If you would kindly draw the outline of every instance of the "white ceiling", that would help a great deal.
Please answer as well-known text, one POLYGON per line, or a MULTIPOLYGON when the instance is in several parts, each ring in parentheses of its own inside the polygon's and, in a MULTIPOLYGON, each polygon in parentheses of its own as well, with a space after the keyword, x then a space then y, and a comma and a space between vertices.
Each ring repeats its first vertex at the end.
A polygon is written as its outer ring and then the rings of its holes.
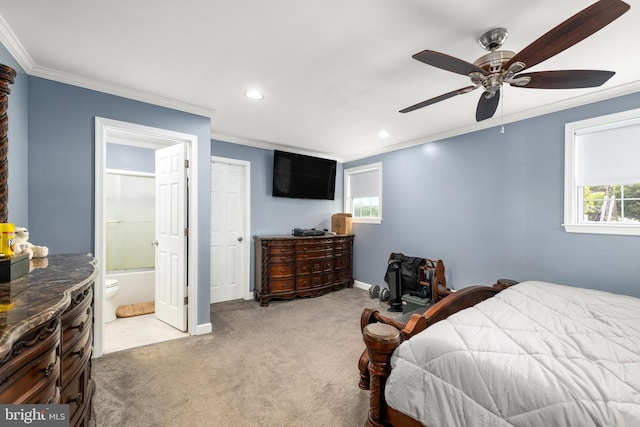
POLYGON ((506 27, 510 34, 503 48, 517 52, 561 22, 593 3, 589 0, 488 0, 480 1, 458 0, 187 0, 119 0, 99 1, 77 0, 0 0, 0 39, 29 74, 212 117, 212 138, 267 148, 282 148, 347 160, 492 126, 640 90, 638 47, 640 43, 640 5, 637 0, 628 0, 631 10, 595 35, 527 71, 559 69, 600 69, 618 72, 602 88, 554 91, 505 87, 495 118, 476 124, 475 112, 480 90, 405 114, 398 113, 399 109, 470 84, 467 77, 434 68, 412 59, 411 55, 428 48, 471 62, 486 53, 476 39, 489 28, 506 27), (259 88, 264 94, 263 101, 252 101, 243 95, 249 88, 259 88), (376 136, 382 128, 391 134, 387 139, 376 136))

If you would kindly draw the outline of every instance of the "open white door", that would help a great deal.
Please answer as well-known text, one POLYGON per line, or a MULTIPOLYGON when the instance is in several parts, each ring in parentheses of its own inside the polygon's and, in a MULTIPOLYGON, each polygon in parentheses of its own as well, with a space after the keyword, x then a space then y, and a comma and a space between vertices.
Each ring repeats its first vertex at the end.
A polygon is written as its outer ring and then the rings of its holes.
POLYGON ((187 292, 187 264, 186 260, 187 236, 186 221, 187 215, 187 178, 185 161, 186 157, 186 144, 182 143, 156 150, 155 160, 156 166, 156 224, 155 299, 155 314, 158 319, 182 331, 187 330, 187 307, 185 299, 187 292))

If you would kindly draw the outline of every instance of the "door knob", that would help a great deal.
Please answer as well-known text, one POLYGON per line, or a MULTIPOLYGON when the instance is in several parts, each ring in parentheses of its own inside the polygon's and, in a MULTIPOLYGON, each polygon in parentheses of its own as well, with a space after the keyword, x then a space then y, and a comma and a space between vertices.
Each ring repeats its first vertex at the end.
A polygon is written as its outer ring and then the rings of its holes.
POLYGON ((157 246, 159 245, 159 242, 156 240, 155 240, 151 242, 152 245, 157 246))
POLYGON ((242 243, 243 239, 242 237, 238 237, 237 239, 240 243, 241 241, 242 243))

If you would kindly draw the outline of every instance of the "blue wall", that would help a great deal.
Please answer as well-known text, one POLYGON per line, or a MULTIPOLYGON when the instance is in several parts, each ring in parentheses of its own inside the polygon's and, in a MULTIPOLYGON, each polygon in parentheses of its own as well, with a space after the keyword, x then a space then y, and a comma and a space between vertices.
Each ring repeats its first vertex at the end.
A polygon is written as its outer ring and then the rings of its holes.
MULTIPOLYGON (((291 230, 297 227, 302 228, 331 229, 330 221, 331 215, 343 211, 343 171, 342 164, 338 163, 336 177, 335 200, 307 200, 272 197, 273 150, 268 150, 212 140, 211 156, 216 156, 248 161, 251 163, 251 235, 291 235, 291 230)), ((253 239, 251 239, 251 289, 254 285, 253 239)))
POLYGON ((210 120, 207 118, 39 78, 30 77, 28 111, 29 121, 29 190, 28 195, 30 237, 35 243, 48 246, 51 253, 71 253, 94 252, 94 179, 95 129, 94 120, 96 116, 197 135, 199 141, 198 212, 199 241, 198 252, 198 324, 210 323, 209 294, 209 275, 210 195, 209 187, 210 173, 210 120))
POLYGON ((28 227, 28 201, 26 196, 28 189, 28 109, 29 77, 2 44, 0 44, 0 63, 13 68, 16 72, 15 83, 9 86, 10 91, 7 114, 9 121, 8 138, 9 142, 8 153, 8 165, 9 169, 8 184, 9 189, 8 200, 8 221, 17 225, 28 227))
POLYGON ((126 145, 114 143, 106 143, 106 168, 149 173, 155 173, 155 150, 147 148, 126 145))
POLYGON ((378 161, 383 163, 383 224, 354 224, 355 242, 355 279, 366 283, 384 285, 383 279, 387 258, 391 252, 444 260, 449 287, 460 288, 475 284, 491 284, 500 278, 543 280, 640 296, 640 237, 565 233, 563 228, 564 156, 564 123, 640 107, 640 93, 506 125, 504 134, 493 128, 347 163, 345 169, 378 161))

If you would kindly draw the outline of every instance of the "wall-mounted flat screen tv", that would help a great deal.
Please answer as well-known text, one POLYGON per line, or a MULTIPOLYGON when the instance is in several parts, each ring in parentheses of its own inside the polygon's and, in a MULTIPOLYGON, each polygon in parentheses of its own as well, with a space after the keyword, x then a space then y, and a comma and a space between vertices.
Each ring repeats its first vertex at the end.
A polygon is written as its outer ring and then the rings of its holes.
POLYGON ((272 196, 277 197, 282 197, 312 199, 323 199, 334 200, 335 190, 335 182, 337 162, 332 160, 275 150, 274 154, 273 175, 273 185, 272 196))

